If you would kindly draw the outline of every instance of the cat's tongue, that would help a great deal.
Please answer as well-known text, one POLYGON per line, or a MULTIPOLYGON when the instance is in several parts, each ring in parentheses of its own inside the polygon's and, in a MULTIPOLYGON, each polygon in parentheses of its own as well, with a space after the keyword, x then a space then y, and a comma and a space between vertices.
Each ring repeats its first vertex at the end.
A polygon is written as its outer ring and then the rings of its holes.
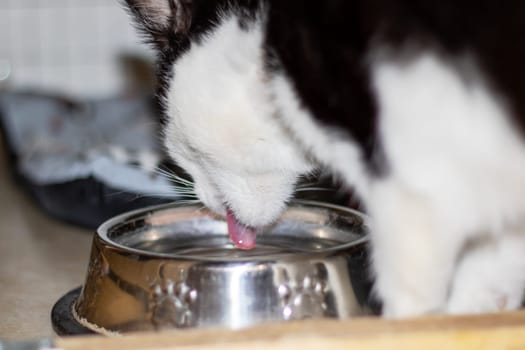
POLYGON ((243 225, 237 220, 232 211, 228 209, 227 212, 227 221, 229 236, 231 240, 237 248, 244 249, 250 249, 254 248, 256 241, 256 230, 251 227, 243 225))

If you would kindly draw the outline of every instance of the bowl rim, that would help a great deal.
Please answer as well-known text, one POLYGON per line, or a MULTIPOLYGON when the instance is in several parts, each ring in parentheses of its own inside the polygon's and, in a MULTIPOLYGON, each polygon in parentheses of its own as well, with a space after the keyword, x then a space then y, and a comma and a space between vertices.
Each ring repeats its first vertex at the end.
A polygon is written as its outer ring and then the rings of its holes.
MULTIPOLYGON (((225 257, 208 257, 199 255, 185 254, 171 254, 154 252, 130 247, 116 242, 108 237, 108 234, 112 228, 118 225, 145 217, 159 211, 188 207, 196 207, 204 205, 200 202, 191 205, 174 202, 171 203, 149 206, 126 212, 113 217, 103 222, 95 231, 95 238, 97 238, 112 248, 116 248, 127 254, 135 254, 146 257, 209 262, 238 262, 242 263, 249 262, 260 263, 263 259, 254 259, 253 257, 237 258, 233 261, 225 257)), ((325 256, 369 242, 369 217, 365 214, 357 210, 339 205, 319 201, 295 199, 289 202, 287 207, 300 206, 306 207, 310 206, 336 210, 345 212, 358 217, 362 220, 362 225, 366 233, 356 239, 329 247, 323 249, 300 252, 293 254, 296 258, 315 257, 325 256)), ((222 216, 214 214, 219 218, 222 216)))

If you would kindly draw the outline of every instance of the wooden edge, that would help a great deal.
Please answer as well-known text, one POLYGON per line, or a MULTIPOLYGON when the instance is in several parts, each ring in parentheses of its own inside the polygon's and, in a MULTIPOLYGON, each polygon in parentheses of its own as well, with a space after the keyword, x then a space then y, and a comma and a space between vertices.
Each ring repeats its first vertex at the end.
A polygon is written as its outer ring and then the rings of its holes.
POLYGON ((437 316, 404 320, 387 320, 375 318, 364 318, 341 321, 331 320, 315 320, 266 325, 239 331, 215 330, 199 330, 169 331, 154 333, 136 333, 118 337, 86 336, 63 338, 56 339, 56 346, 64 350, 111 349, 119 350, 128 349, 133 350, 204 349, 266 349, 271 346, 272 350, 291 349, 355 349, 366 350, 385 349, 430 350, 435 349, 444 350, 467 349, 525 349, 525 311, 476 316, 463 316, 459 317, 437 316))

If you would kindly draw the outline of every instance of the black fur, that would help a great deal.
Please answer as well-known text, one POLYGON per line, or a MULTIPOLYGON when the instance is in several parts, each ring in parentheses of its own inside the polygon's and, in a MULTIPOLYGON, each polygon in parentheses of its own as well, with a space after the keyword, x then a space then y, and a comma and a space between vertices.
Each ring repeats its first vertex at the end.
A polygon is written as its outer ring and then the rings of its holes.
MULTIPOLYGON (((158 45, 159 57, 160 96, 164 96, 168 77, 173 63, 179 55, 204 33, 213 28, 218 17, 218 9, 238 10, 248 22, 260 8, 268 9, 267 22, 266 47, 270 69, 284 72, 291 80, 302 102, 320 122, 343 129, 360 144, 369 163, 377 175, 386 168, 376 136, 378 108, 370 86, 369 71, 369 56, 373 48, 386 47, 398 59, 409 59, 411 55, 423 49, 435 50, 453 61, 467 53, 479 63, 489 82, 510 106, 516 125, 525 131, 525 70, 521 67, 525 61, 525 1, 513 0, 498 2, 491 0, 436 1, 432 0, 273 0, 260 1, 223 0, 194 0, 191 4, 191 27, 185 37, 168 30, 161 39, 149 33, 154 42, 169 43, 165 45, 158 45)), ((131 6, 138 0, 126 0, 131 6)))
MULTIPOLYGON (((161 121, 164 122, 166 118, 166 107, 164 103, 174 63, 180 55, 190 48, 193 42, 199 42, 204 35, 212 30, 218 23, 220 12, 236 11, 242 18, 240 25, 244 27, 255 18, 256 13, 264 1, 252 0, 241 0, 237 1, 225 0, 182 0, 183 4, 189 8, 181 13, 187 17, 182 20, 190 25, 182 32, 169 28, 151 25, 142 11, 147 10, 143 5, 149 2, 151 4, 162 1, 174 4, 181 0, 124 0, 130 13, 134 17, 137 28, 144 37, 146 42, 153 46, 157 54, 157 76, 159 84, 156 96, 156 101, 162 117, 161 121)), ((178 27, 173 11, 170 21, 174 27, 178 27)))
POLYGON ((290 78, 301 100, 314 116, 326 124, 340 127, 361 144, 367 157, 371 157, 374 145, 375 117, 377 113, 375 102, 370 89, 365 57, 369 39, 362 33, 359 3, 350 1, 290 1, 273 1, 269 9, 267 33, 267 49, 270 56, 275 56, 285 74, 290 78))
POLYGON ((327 124, 337 126, 345 130, 359 142, 374 170, 381 170, 374 161, 374 155, 379 151, 375 134, 378 110, 369 86, 368 60, 371 49, 383 46, 407 58, 423 49, 436 50, 453 60, 467 53, 474 56, 491 84, 502 93, 514 113, 516 124, 525 132, 525 70, 521 68, 525 60, 525 2, 516 0, 502 3, 488 0, 477 1, 387 0, 332 0, 318 1, 289 0, 285 1, 272 1, 268 25, 268 48, 277 58, 295 86, 303 102, 313 113, 316 118, 327 124))

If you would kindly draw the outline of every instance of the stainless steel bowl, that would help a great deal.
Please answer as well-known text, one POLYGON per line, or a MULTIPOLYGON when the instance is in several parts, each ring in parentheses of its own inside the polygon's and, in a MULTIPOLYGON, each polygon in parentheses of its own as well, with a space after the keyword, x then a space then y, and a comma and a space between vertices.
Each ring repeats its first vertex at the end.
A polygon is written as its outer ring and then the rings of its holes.
POLYGON ((79 320, 96 328, 120 332, 169 328, 198 327, 225 327, 234 329, 266 322, 326 317, 345 318, 368 313, 366 302, 369 285, 366 276, 366 225, 364 217, 356 211, 332 205, 313 202, 302 202, 291 205, 278 221, 258 236, 256 248, 248 251, 236 249, 229 241, 225 219, 201 207, 169 205, 136 211, 113 218, 100 226, 94 238, 87 276, 81 292, 75 303, 73 312, 79 320))

